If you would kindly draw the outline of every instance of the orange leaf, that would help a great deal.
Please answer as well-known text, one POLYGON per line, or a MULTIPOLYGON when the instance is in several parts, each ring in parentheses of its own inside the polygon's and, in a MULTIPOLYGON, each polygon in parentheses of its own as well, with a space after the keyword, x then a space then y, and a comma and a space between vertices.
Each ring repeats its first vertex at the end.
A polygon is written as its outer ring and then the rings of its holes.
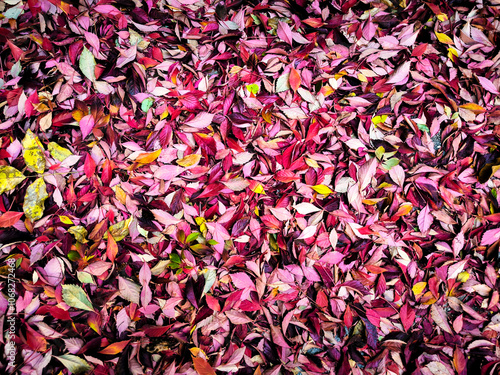
POLYGON ((195 357, 197 358, 193 358, 193 361, 194 367, 196 371, 199 375, 216 375, 215 371, 205 359, 200 357, 195 357))
POLYGON ((159 149, 153 152, 141 153, 135 160, 135 162, 143 164, 147 164, 152 162, 158 158, 161 153, 162 149, 159 149))
POLYGON ((104 349, 99 352, 100 354, 113 355, 120 353, 128 344, 131 340, 128 340, 124 341, 116 342, 108 346, 104 349))
POLYGON ((117 244, 115 240, 108 230, 108 237, 106 254, 107 256, 111 261, 113 263, 118 252, 118 249, 117 244))
POLYGON ((289 82, 290 86, 293 90, 295 92, 297 91, 301 84, 301 78, 299 73, 296 69, 292 68, 291 69, 289 76, 289 82))
POLYGON ((471 111, 476 114, 478 114, 486 112, 486 109, 474 103, 466 103, 468 104, 461 105, 460 108, 466 109, 471 111))

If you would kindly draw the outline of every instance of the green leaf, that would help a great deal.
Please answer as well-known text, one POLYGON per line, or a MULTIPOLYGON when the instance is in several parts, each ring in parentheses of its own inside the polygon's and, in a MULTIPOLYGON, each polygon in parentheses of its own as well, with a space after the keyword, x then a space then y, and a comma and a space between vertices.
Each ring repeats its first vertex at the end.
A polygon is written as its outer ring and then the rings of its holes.
POLYGON ((86 237, 88 233, 85 227, 81 226, 73 226, 68 229, 68 233, 73 234, 76 240, 81 243, 87 243, 88 241, 86 238, 86 237))
POLYGON ((72 373, 77 374, 88 372, 92 369, 88 362, 81 358, 77 356, 70 354, 59 356, 53 356, 56 358, 72 373))
POLYGON ((21 172, 14 168, 10 166, 5 166, 0 166, 0 194, 2 194, 6 191, 12 190, 26 178, 21 172))
POLYGON ((186 240, 186 243, 189 243, 197 239, 200 234, 201 233, 195 232, 194 232, 189 235, 188 236, 186 240))
POLYGON ((70 306, 78 309, 90 311, 94 311, 92 304, 84 290, 80 286, 72 285, 62 285, 62 295, 64 302, 70 306))
POLYGON ((95 82, 96 81, 95 72, 96 63, 93 55, 85 46, 80 56, 79 62, 79 66, 81 71, 87 78, 93 82, 95 82))
POLYGON ((387 170, 389 170, 393 167, 399 164, 400 160, 397 158, 392 158, 383 163, 383 167, 387 170))
POLYGON ((376 150, 375 153, 376 157, 380 160, 381 160, 385 152, 385 150, 383 146, 379 146, 376 150))
POLYGON ((421 123, 417 123, 418 128, 423 131, 428 132, 430 132, 430 130, 427 125, 421 123))
POLYGON ((154 103, 154 102, 153 98, 149 97, 149 98, 144 99, 141 104, 141 108, 143 112, 147 112, 152 106, 154 103))
POLYGON ((27 189, 26 194, 24 199, 23 210, 26 216, 29 220, 33 222, 39 219, 43 216, 44 206, 44 202, 49 196, 46 190, 46 185, 43 178, 37 178, 27 189))
POLYGON ((256 84, 250 84, 246 86, 247 90, 253 94, 256 95, 259 91, 259 86, 256 84))
POLYGON ((86 272, 82 271, 77 271, 77 276, 78 280, 84 284, 95 284, 94 279, 93 281, 92 275, 86 272))
POLYGON ((40 141, 38 137, 34 135, 32 131, 28 129, 22 142, 23 152, 23 156, 25 160, 26 165, 32 170, 37 173, 43 173, 45 169, 45 159, 43 146, 40 141))
MULTIPOLYGON (((132 220, 132 216, 126 220, 117 223, 109 227, 109 231, 115 240, 117 242, 123 240, 129 233, 129 226, 132 220)), ((102 238, 106 240, 108 236, 106 232, 102 238)))
POLYGON ((48 145, 48 149, 53 158, 57 160, 62 162, 63 161, 70 156, 74 155, 73 154, 70 150, 67 149, 62 147, 56 143, 51 141, 48 145))

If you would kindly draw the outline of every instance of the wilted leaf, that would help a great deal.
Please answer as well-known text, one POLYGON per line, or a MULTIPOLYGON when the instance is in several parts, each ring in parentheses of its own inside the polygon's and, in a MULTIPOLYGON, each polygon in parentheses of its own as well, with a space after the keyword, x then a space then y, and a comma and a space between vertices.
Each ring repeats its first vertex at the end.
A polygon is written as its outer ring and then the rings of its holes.
POLYGON ((70 150, 67 149, 62 147, 56 143, 51 141, 48 145, 48 149, 53 158, 57 160, 62 162, 63 161, 70 156, 74 155, 73 154, 70 150))
POLYGON ((3 194, 4 192, 12 190, 26 178, 21 172, 14 168, 10 166, 2 165, 0 168, 0 194, 3 194))
POLYGON ((67 355, 55 356, 53 357, 57 359, 72 373, 77 374, 86 373, 92 369, 88 362, 81 358, 75 355, 69 354, 65 354, 67 355))
POLYGON ((39 219, 43 216, 44 206, 44 202, 49 196, 46 190, 46 186, 45 181, 41 178, 37 178, 32 184, 28 186, 24 200, 23 209, 26 216, 29 220, 33 222, 39 219))
POLYGON ((45 158, 44 154, 43 147, 38 137, 34 135, 32 131, 28 129, 24 138, 22 142, 23 150, 23 156, 25 160, 26 165, 35 172, 39 173, 43 173, 45 169, 45 158))

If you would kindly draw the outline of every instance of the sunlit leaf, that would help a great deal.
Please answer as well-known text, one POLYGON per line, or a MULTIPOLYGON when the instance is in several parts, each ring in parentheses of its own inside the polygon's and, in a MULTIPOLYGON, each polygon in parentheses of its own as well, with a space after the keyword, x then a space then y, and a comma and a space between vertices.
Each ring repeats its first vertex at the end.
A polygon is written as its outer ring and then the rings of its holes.
POLYGON ((79 286, 75 285, 71 285, 64 284, 62 287, 62 296, 65 303, 71 307, 82 310, 90 311, 94 311, 92 304, 84 290, 79 286))
POLYGON ((10 166, 2 165, 0 168, 0 194, 3 194, 4 192, 12 190, 26 178, 21 172, 14 168, 10 166))

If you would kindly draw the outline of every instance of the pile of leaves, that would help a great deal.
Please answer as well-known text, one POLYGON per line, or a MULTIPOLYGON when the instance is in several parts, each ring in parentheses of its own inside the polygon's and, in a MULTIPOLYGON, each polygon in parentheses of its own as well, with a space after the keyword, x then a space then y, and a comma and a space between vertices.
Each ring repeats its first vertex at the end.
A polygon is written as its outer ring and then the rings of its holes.
POLYGON ((8 328, 8 260, 15 259, 15 367, 8 366, 5 354, 6 335, 0 340, 1 372, 25 374, 239 374, 243 375, 356 374, 497 374, 500 368, 499 254, 500 232, 500 35, 500 1, 338 0, 219 0, 3 0, 0 4, 0 246, 0 320, 3 334, 8 328))

